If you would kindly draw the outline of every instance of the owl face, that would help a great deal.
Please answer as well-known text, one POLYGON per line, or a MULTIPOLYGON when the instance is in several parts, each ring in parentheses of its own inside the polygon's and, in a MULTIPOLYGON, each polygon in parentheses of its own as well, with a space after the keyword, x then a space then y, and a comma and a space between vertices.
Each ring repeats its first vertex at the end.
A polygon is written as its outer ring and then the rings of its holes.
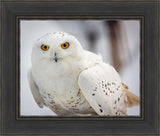
POLYGON ((62 62, 68 59, 78 59, 81 57, 83 50, 78 40, 73 36, 63 32, 56 32, 54 33, 49 33, 45 35, 36 41, 36 42, 32 50, 32 60, 35 61, 49 61, 53 63, 57 63, 62 62))

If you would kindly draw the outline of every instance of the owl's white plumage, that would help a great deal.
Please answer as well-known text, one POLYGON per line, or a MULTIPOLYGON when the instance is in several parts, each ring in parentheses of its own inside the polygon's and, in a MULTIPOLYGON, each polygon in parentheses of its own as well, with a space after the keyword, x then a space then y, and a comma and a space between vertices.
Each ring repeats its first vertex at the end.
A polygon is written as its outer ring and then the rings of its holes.
POLYGON ((31 90, 35 100, 40 107, 47 106, 57 114, 62 116, 75 115, 121 115, 126 115, 126 107, 127 97, 126 92, 122 91, 125 89, 122 84, 120 76, 112 66, 103 62, 100 56, 90 52, 84 50, 78 40, 73 36, 63 32, 57 32, 53 33, 49 33, 37 40, 34 45, 32 51, 32 67, 28 74, 30 85, 31 90), (69 43, 69 48, 64 49, 60 46, 65 42, 69 43), (45 51, 41 49, 41 45, 48 45, 49 49, 45 51))

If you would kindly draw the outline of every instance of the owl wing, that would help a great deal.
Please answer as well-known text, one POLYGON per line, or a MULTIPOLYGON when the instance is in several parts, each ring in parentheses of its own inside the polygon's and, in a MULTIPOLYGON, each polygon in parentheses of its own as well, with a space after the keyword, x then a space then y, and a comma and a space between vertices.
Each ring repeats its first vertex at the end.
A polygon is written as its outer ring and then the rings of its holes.
POLYGON ((39 107, 42 108, 43 108, 44 102, 44 101, 40 94, 39 89, 34 80, 32 76, 32 73, 30 69, 28 72, 28 78, 30 86, 31 91, 34 99, 39 107))
POLYGON ((94 66, 85 70, 80 73, 78 81, 79 86, 83 94, 89 103, 90 105, 95 111, 98 115, 126 115, 126 108, 124 98, 124 94, 122 91, 122 86, 121 79, 119 75, 116 71, 111 65, 101 62, 99 63, 98 63, 94 66))

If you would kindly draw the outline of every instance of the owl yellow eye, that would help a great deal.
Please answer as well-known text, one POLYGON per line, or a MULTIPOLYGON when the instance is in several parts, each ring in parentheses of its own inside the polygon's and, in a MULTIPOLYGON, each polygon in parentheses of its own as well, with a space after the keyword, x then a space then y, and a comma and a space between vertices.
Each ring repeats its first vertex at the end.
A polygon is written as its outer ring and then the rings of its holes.
POLYGON ((47 51, 49 48, 49 46, 47 45, 42 44, 41 47, 42 50, 47 51))
POLYGON ((68 42, 64 42, 66 43, 61 44, 61 46, 63 49, 67 49, 69 47, 69 43, 68 42))

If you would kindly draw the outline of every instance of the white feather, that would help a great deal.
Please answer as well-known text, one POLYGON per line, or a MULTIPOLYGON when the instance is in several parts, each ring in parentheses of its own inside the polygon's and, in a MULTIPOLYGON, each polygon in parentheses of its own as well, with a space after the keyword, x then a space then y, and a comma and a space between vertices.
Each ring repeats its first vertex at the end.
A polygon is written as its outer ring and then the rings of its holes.
MULTIPOLYGON (((94 66, 80 73, 78 83, 81 89, 83 94, 88 101, 89 103, 96 112, 97 114, 102 115, 116 115, 119 104, 115 104, 115 102, 118 103, 118 99, 122 94, 121 85, 121 81, 120 77, 113 67, 108 64, 102 63, 104 62, 99 62, 94 66), (115 106, 115 111, 114 109, 115 106)), ((125 104, 122 105, 122 109, 125 108, 125 104)))
POLYGON ((37 104, 40 108, 43 108, 43 104, 44 102, 39 92, 39 90, 34 80, 33 79, 32 74, 30 69, 28 72, 28 78, 30 86, 30 87, 33 97, 37 104))

